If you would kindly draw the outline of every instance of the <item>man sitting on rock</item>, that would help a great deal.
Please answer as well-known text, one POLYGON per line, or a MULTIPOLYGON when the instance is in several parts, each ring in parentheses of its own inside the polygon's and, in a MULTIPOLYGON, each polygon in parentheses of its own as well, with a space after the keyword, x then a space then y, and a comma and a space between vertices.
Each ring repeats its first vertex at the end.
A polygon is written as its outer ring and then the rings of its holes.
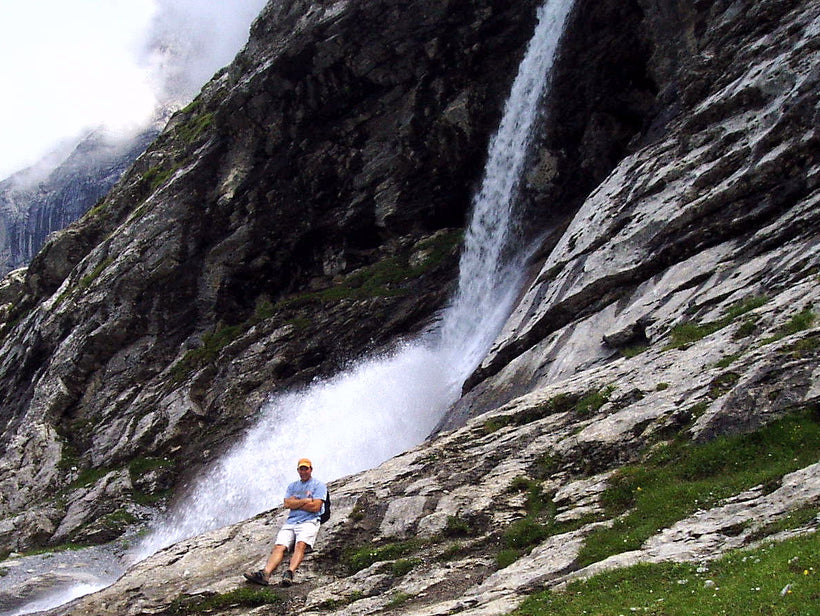
POLYGON ((290 510, 289 516, 277 535, 275 543, 264 569, 251 573, 245 573, 244 577, 250 582, 262 585, 268 585, 270 576, 283 560, 286 552, 292 551, 288 569, 283 574, 282 583, 285 587, 293 584, 293 576, 303 559, 307 549, 312 547, 316 539, 320 525, 320 519, 327 496, 326 485, 312 477, 312 463, 308 458, 301 458, 297 464, 300 480, 290 484, 287 488, 284 500, 284 507, 290 510))

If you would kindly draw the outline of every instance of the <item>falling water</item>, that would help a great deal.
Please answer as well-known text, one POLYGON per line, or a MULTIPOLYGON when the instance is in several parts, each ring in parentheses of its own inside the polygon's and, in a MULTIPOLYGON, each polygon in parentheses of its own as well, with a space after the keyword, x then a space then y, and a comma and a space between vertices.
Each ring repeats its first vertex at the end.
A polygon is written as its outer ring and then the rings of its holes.
POLYGON ((184 502, 160 522, 138 549, 134 558, 143 558, 178 540, 241 520, 279 505, 287 483, 295 479, 295 461, 305 455, 313 460, 316 477, 326 481, 370 468, 424 440, 447 409, 458 398, 463 381, 481 361, 510 312, 521 283, 523 254, 516 248, 514 203, 540 100, 548 82, 557 45, 572 4, 571 0, 548 0, 538 13, 539 22, 513 85, 498 132, 492 141, 482 187, 475 199, 461 259, 458 291, 444 314, 439 329, 386 355, 368 358, 350 370, 335 377, 315 383, 302 390, 276 394, 262 407, 257 425, 203 476, 184 502))

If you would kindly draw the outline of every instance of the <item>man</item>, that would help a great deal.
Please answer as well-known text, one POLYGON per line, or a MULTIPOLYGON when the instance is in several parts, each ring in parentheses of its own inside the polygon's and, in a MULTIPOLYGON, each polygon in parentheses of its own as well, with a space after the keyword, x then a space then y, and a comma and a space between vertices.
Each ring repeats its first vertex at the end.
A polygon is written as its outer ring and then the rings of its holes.
POLYGON ((312 548, 317 536, 320 525, 320 518, 327 495, 326 485, 312 477, 312 463, 308 458, 301 458, 296 465, 300 480, 290 484, 287 488, 284 501, 284 507, 290 510, 287 520, 277 535, 275 544, 263 570, 243 574, 249 582, 268 586, 271 575, 283 560, 287 551, 292 551, 288 569, 283 574, 282 583, 285 587, 293 584, 293 575, 301 563, 308 548, 312 548))

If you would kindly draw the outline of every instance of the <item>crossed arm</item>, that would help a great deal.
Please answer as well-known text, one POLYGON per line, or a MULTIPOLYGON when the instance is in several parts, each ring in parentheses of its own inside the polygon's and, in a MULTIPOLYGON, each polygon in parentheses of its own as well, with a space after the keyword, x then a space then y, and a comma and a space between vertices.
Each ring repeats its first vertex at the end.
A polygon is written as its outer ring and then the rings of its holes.
POLYGON ((284 501, 284 507, 288 509, 295 510, 299 509, 307 511, 311 513, 317 513, 321 510, 323 503, 323 499, 311 498, 307 498, 287 497, 284 501))

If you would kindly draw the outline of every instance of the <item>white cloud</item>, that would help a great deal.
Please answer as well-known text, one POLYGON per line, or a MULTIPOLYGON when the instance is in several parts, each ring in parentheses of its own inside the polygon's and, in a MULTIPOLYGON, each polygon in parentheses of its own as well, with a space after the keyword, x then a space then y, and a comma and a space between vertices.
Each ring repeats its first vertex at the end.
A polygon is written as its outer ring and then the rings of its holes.
POLYGON ((59 143, 100 125, 121 129, 144 123, 151 115, 159 98, 171 95, 191 97, 217 69, 229 62, 247 38, 250 23, 266 0, 44 0, 0 0, 0 151, 0 179, 37 160, 59 143))

